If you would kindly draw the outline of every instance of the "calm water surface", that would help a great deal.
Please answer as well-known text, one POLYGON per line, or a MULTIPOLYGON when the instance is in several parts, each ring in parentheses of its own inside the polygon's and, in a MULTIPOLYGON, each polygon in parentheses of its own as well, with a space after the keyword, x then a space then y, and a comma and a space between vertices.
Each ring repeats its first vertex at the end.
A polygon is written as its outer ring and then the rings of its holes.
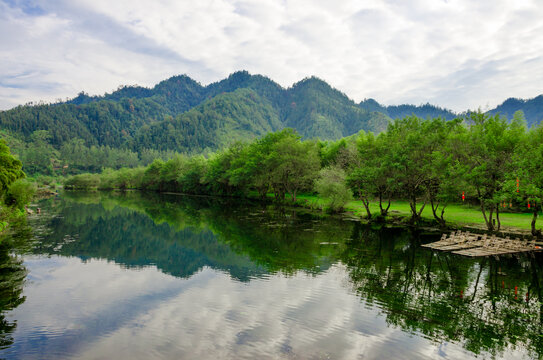
POLYGON ((543 259, 529 256, 475 260, 426 250, 419 245, 434 240, 440 235, 404 229, 370 227, 343 219, 322 219, 303 211, 283 210, 268 206, 243 204, 217 199, 131 193, 68 193, 41 203, 42 214, 31 219, 31 227, 0 243, 0 358, 49 359, 232 359, 247 358, 270 359, 391 359, 538 358, 543 354, 542 271, 543 259))

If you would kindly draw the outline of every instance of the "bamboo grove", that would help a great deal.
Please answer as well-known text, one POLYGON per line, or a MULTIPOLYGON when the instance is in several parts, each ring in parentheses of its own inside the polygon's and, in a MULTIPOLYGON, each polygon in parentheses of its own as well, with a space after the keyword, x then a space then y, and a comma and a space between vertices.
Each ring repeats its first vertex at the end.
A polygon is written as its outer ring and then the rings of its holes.
POLYGON ((517 112, 510 121, 500 116, 474 112, 462 119, 448 121, 442 118, 426 119, 410 116, 390 122, 386 131, 378 135, 363 132, 332 142, 304 140, 290 128, 272 133, 250 143, 237 142, 207 157, 178 155, 166 161, 155 159, 148 167, 124 168, 118 170, 104 169, 101 174, 83 174, 72 176, 65 181, 66 188, 79 189, 134 189, 225 196, 271 198, 278 202, 296 202, 300 193, 317 193, 328 201, 329 209, 337 211, 353 198, 362 202, 368 219, 383 218, 389 215, 390 204, 395 198, 409 201, 411 224, 420 223, 423 209, 429 206, 436 222, 445 227, 447 205, 464 201, 479 206, 488 231, 500 231, 500 213, 526 211, 533 213, 531 226, 532 234, 542 236, 536 225, 538 214, 542 210, 543 190, 543 126, 527 128, 522 112, 517 112), (379 210, 376 215, 369 206, 372 201, 378 201, 379 210))

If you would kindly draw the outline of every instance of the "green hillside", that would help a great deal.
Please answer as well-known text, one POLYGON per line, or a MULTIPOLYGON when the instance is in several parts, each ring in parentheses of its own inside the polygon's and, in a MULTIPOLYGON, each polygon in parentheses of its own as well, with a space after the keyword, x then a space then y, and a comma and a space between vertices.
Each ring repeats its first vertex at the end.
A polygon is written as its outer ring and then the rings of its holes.
POLYGON ((47 130, 50 145, 58 149, 74 139, 81 139, 86 146, 105 146, 138 152, 143 149, 166 150, 193 153, 210 150, 215 150, 236 140, 247 140, 284 127, 292 127, 306 138, 334 139, 353 134, 361 130, 379 132, 385 129, 388 119, 383 114, 361 110, 352 100, 323 81, 314 78, 303 80, 287 90, 270 79, 260 75, 252 75, 245 71, 232 73, 228 78, 204 87, 186 75, 175 76, 161 82, 152 88, 145 88, 138 86, 121 86, 117 90, 102 96, 90 96, 82 92, 76 97, 64 103, 20 106, 10 110, 0 112, 0 129, 25 142, 30 142, 34 131, 47 130))
POLYGON ((174 150, 189 153, 195 153, 205 151, 210 151, 222 148, 237 140, 250 140, 283 127, 278 114, 269 101, 259 96, 255 91, 248 89, 238 89, 233 92, 220 94, 208 100, 194 108, 176 117, 141 127, 134 136, 131 146, 137 150, 150 147, 160 150, 174 150))
POLYGON ((540 95, 534 98, 526 100, 514 98, 510 98, 505 101, 494 109, 489 111, 490 114, 499 114, 508 118, 511 119, 516 111, 523 111, 528 126, 540 124, 543 120, 543 95, 540 95))
POLYGON ((385 130, 389 119, 381 113, 369 111, 360 108, 350 99, 346 95, 335 89, 325 82, 317 78, 313 77, 300 81, 287 91, 288 97, 288 102, 285 114, 284 123, 286 127, 290 127, 295 129, 306 138, 336 139, 354 134, 361 130, 373 131, 377 133, 385 130))
MULTIPOLYGON (((446 109, 428 104, 418 106, 410 105, 385 106, 372 99, 366 99, 358 104, 324 81, 314 77, 304 79, 286 89, 267 77, 239 71, 220 81, 204 86, 185 75, 174 76, 149 88, 138 86, 121 86, 115 91, 99 96, 91 96, 83 92, 67 102, 52 104, 24 105, 0 113, 0 132, 13 150, 25 162, 25 171, 30 173, 43 172, 53 174, 54 170, 67 165, 70 172, 99 170, 103 166, 111 167, 147 165, 155 157, 170 158, 174 152, 193 154, 216 151, 238 140, 249 141, 270 132, 289 127, 294 129, 305 139, 333 140, 352 135, 362 130, 377 133, 384 131, 390 119, 401 118, 413 114, 422 118, 440 117, 450 120, 461 115, 446 109)), ((530 100, 510 99, 488 113, 500 113, 509 119, 516 110, 523 110, 529 125, 538 124, 543 117, 543 95, 530 100)))
POLYGON ((407 116, 415 115, 425 119, 430 118, 441 117, 448 120, 451 120, 455 118, 459 115, 450 110, 429 104, 419 105, 420 106, 406 104, 386 106, 379 104, 376 100, 369 98, 371 99, 366 99, 359 103, 359 107, 368 111, 375 111, 384 114, 392 119, 403 118, 407 116))

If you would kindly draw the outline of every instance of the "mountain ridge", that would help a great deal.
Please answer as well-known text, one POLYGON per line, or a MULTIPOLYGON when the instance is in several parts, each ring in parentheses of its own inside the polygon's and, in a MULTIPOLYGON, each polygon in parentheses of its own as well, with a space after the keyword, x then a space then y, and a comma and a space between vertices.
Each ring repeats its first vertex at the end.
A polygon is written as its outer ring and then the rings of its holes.
MULTIPOLYGON (((105 146, 130 149, 136 151, 147 148, 191 153, 208 152, 226 146, 233 141, 253 138, 286 127, 294 128, 305 138, 319 138, 323 140, 332 140, 351 135, 361 130, 378 133, 385 130, 390 120, 413 114, 423 118, 440 116, 449 119, 465 115, 427 103, 419 106, 405 104, 385 106, 370 98, 356 103, 345 94, 331 86, 325 81, 314 76, 302 79, 288 88, 284 88, 268 77, 243 71, 238 71, 219 81, 204 86, 186 75, 176 75, 162 81, 150 88, 138 86, 121 86, 114 91, 100 96, 91 96, 83 92, 68 101, 54 104, 22 105, 6 111, 0 111, 0 129, 22 139, 29 139, 36 130, 47 130, 50 144, 58 148, 71 139, 82 139, 87 146, 105 146)), ((508 99, 494 109, 488 110, 489 114, 500 113, 510 118, 516 110, 524 110, 528 126, 540 123, 543 118, 543 95, 526 100, 512 98, 508 99)))

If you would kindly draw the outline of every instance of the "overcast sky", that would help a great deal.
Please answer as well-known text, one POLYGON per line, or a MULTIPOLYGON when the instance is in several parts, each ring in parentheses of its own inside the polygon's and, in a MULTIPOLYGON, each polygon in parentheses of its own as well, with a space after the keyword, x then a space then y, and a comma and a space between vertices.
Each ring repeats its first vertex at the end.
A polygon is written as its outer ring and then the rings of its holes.
POLYGON ((458 0, 392 0, 386 1, 332 0, 156 0, 152 1, 132 0, 0 0, 0 110, 27 102, 72 97, 83 90, 91 94, 110 92, 119 86, 136 84, 149 87, 173 75, 186 74, 205 85, 223 78, 234 71, 242 70, 265 75, 286 87, 308 76, 315 75, 342 91, 357 102, 370 97, 387 105, 405 103, 419 104, 428 102, 456 110, 493 107, 509 97, 531 98, 543 93, 543 0, 494 0, 486 1, 458 0))

